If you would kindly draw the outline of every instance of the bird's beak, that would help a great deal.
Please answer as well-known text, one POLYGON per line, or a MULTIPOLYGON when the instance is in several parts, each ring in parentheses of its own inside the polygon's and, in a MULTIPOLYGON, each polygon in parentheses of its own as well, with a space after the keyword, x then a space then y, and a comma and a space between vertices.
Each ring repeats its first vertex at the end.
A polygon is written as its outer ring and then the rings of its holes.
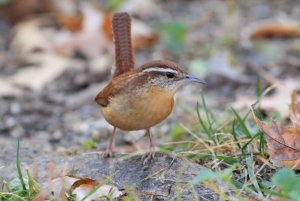
POLYGON ((208 84, 203 80, 201 79, 191 75, 186 75, 185 79, 189 81, 195 82, 203 84, 208 84))

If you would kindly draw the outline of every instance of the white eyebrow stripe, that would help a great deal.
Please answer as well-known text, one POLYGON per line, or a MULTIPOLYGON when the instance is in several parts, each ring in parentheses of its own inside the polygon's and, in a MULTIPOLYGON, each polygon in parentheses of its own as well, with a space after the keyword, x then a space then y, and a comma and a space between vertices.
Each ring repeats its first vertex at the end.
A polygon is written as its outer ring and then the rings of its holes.
POLYGON ((168 72, 177 74, 177 71, 174 70, 170 68, 166 68, 152 67, 154 68, 149 68, 142 71, 143 72, 168 72))

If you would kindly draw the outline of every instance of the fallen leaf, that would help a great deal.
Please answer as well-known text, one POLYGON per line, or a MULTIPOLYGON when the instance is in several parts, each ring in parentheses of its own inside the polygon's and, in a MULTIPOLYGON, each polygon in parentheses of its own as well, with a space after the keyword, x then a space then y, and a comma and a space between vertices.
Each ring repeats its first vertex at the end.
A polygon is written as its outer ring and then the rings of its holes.
POLYGON ((113 43, 106 33, 104 31, 102 26, 104 26, 106 20, 110 19, 107 13, 103 12, 99 9, 94 6, 90 3, 86 2, 82 2, 80 7, 80 11, 82 14, 81 30, 76 32, 72 32, 68 30, 63 30, 59 32, 55 33, 51 36, 52 46, 55 51, 65 55, 73 55, 76 51, 80 52, 89 58, 93 59, 105 52, 113 52, 113 43))
POLYGON ((8 79, 3 78, 1 79, 0 80, 0 97, 13 97, 18 96, 22 94, 22 91, 15 86, 13 86, 15 85, 8 80, 8 79))
POLYGON ((41 54, 43 55, 38 55, 32 56, 33 60, 38 63, 38 65, 21 69, 14 75, 10 78, 13 83, 19 86, 24 88, 28 88, 32 90, 38 91, 42 90, 45 86, 54 80, 60 75, 68 68, 71 67, 71 62, 67 58, 59 56, 60 55, 50 54, 41 54))
POLYGON ((75 201, 79 201, 83 199, 83 198, 87 196, 86 201, 98 201, 103 200, 103 198, 109 197, 112 199, 118 198, 124 194, 123 192, 119 191, 117 187, 110 184, 108 184, 107 180, 101 181, 98 182, 92 179, 88 178, 76 177, 77 176, 65 175, 67 176, 62 176, 54 179, 47 183, 44 187, 45 187, 44 191, 47 192, 47 195, 40 195, 44 198, 51 196, 52 199, 57 200, 68 200, 72 197, 75 201), (89 193, 93 190, 96 191, 91 194, 89 193))
POLYGON ((15 26, 13 30, 14 36, 11 43, 10 44, 10 49, 12 49, 18 56, 22 58, 27 58, 28 54, 34 52, 35 50, 50 51, 51 49, 51 43, 45 34, 40 28, 41 24, 45 21, 42 19, 30 19, 25 21, 24 21, 15 26))
MULTIPOLYGON (((90 59, 95 59, 104 54, 108 53, 112 55, 114 49, 112 31, 111 13, 103 11, 93 4, 89 2, 81 2, 77 12, 73 10, 77 7, 72 4, 66 8, 73 7, 69 10, 58 9, 59 11, 51 18, 42 17, 25 20, 19 23, 14 29, 14 36, 11 43, 11 49, 23 58, 27 57, 28 53, 43 52, 54 52, 61 55, 71 56, 78 52, 90 59), (55 23, 59 24, 64 28, 58 30, 53 26, 50 25, 55 23)), ((133 48, 142 48, 154 45, 158 40, 157 35, 151 27, 141 21, 133 20, 132 25, 132 34, 133 48)))
POLYGON ((112 25, 112 13, 106 13, 104 16, 103 24, 102 25, 100 31, 103 32, 104 32, 104 33, 107 37, 108 38, 112 41, 113 40, 112 25))
MULTIPOLYGON (((276 80, 276 78, 272 78, 272 79, 267 78, 265 79, 273 84, 274 91, 272 94, 265 97, 261 100, 260 101, 260 108, 267 111, 274 111, 279 113, 282 118, 285 118, 289 116, 288 107, 288 106, 290 102, 290 95, 294 89, 300 89, 300 84, 298 79, 294 79, 290 78, 283 80, 276 80)), ((236 109, 238 110, 246 108, 248 108, 254 103, 257 101, 257 97, 248 95, 246 94, 236 94, 235 101, 231 106, 236 109)))
POLYGON ((295 89, 292 93, 291 103, 289 107, 290 117, 290 119, 293 125, 293 127, 299 130, 300 130, 300 104, 297 99, 297 94, 295 89))
POLYGON ((300 37, 300 27, 298 23, 290 20, 285 20, 282 19, 278 20, 265 20, 261 22, 256 22, 250 25, 243 30, 244 39, 245 38, 247 38, 252 40, 257 39, 261 39, 259 38, 265 39, 277 37, 282 38, 282 37, 287 38, 289 38, 300 37))
POLYGON ((47 12, 51 10, 52 8, 52 2, 49 0, 40 1, 38 0, 11 0, 4 4, 0 5, 0 13, 9 23, 14 24, 18 23, 19 21, 23 20, 33 14, 39 12, 47 12))
POLYGON ((260 107, 263 109, 271 111, 276 111, 284 118, 289 116, 288 110, 288 106, 290 102, 290 98, 289 100, 290 95, 294 89, 300 89, 300 85, 299 80, 290 78, 287 79, 282 81, 281 81, 276 84, 275 85, 275 92, 271 95, 262 99, 260 103, 260 107))
POLYGON ((63 14, 58 16, 57 19, 60 24, 64 27, 68 29, 69 31, 73 32, 77 32, 82 30, 83 17, 82 14, 79 13, 75 15, 63 15, 63 14))
MULTIPOLYGON (((77 31, 74 33, 67 31, 62 31, 54 36, 52 38, 55 50, 60 53, 67 55, 71 55, 78 51, 90 58, 96 58, 104 52, 113 52, 112 18, 111 13, 108 13, 94 7, 90 4, 84 3, 81 8, 82 18, 82 22, 78 22, 78 18, 76 22, 71 22, 66 26, 69 27, 71 23, 79 23, 81 30, 77 31)), ((134 49, 148 47, 154 45, 158 41, 158 37, 154 30, 147 25, 143 22, 138 20, 132 20, 132 41, 134 49)))
POLYGON ((263 24, 258 27, 257 28, 250 36, 251 39, 264 38, 284 37, 299 37, 300 35, 300 28, 298 24, 286 23, 281 23, 272 22, 264 24, 263 24))
POLYGON ((267 141, 267 151, 270 156, 270 160, 275 166, 282 167, 288 167, 300 170, 300 131, 299 127, 300 121, 300 105, 297 99, 297 94, 295 90, 292 93, 292 101, 290 105, 290 117, 292 124, 286 127, 279 124, 272 120, 271 123, 267 124, 257 118, 253 108, 251 106, 253 116, 258 126, 262 130, 266 137, 267 141))
POLYGON ((55 13, 56 14, 53 18, 41 17, 32 18, 22 21, 13 29, 14 35, 10 46, 17 54, 26 59, 28 53, 32 53, 37 51, 42 52, 54 52, 60 54, 69 56, 73 55, 77 52, 80 52, 89 58, 96 58, 104 52, 113 52, 113 43, 111 38, 111 30, 106 30, 108 26, 106 22, 109 18, 110 14, 107 14, 98 9, 87 2, 83 2, 78 12, 74 14, 72 11, 65 11, 66 13, 62 11, 55 13), (48 25, 55 22, 60 24, 64 29, 57 30, 55 26, 50 26, 48 25), (109 34, 105 31, 110 31, 109 34))
POLYGON ((153 29, 143 22, 138 20, 133 19, 132 22, 132 44, 134 49, 144 48, 152 46, 158 42, 158 36, 154 31, 153 29))
MULTIPOLYGON (((123 193, 117 189, 117 187, 111 185, 105 184, 103 184, 92 194, 86 199, 84 200, 89 201, 100 201, 104 199, 102 198, 109 197, 112 199, 119 198, 123 193)), ((94 183, 90 182, 92 183, 83 184, 76 188, 73 192, 76 196, 76 200, 80 201, 81 200, 92 190, 95 188, 97 188, 98 183, 94 183)))

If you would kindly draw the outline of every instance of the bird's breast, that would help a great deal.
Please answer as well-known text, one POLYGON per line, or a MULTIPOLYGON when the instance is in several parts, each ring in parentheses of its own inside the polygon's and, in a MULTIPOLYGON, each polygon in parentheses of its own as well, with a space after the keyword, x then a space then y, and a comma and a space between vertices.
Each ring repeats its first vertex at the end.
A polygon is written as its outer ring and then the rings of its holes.
POLYGON ((151 87, 150 89, 144 90, 139 90, 134 93, 116 95, 110 99, 110 104, 106 107, 102 108, 102 112, 105 119, 112 125, 123 130, 137 130, 146 129, 151 127, 159 123, 165 119, 171 113, 174 103, 173 94, 164 89, 157 87, 151 87))

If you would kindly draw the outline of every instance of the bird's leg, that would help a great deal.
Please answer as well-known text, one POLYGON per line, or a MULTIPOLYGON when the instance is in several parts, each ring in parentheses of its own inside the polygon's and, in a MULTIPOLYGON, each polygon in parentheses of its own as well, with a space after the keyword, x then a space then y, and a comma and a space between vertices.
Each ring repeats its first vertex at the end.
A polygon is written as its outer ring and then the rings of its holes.
POLYGON ((108 146, 106 151, 104 155, 104 158, 112 157, 113 153, 113 146, 115 138, 116 128, 115 126, 113 129, 113 131, 110 137, 108 146))
POLYGON ((155 158, 155 153, 154 144, 151 137, 150 128, 148 129, 146 129, 146 135, 148 136, 150 144, 150 152, 145 153, 143 157, 143 161, 144 159, 143 163, 144 165, 150 160, 155 158))

